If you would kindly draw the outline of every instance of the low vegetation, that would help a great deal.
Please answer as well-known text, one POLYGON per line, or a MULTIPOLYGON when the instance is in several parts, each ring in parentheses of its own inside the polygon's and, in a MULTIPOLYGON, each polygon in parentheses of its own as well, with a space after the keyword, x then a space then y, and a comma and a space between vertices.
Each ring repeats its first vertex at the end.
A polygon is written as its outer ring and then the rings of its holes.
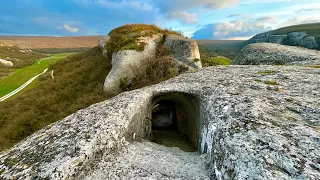
POLYGON ((102 92, 104 80, 111 68, 111 63, 104 58, 97 47, 84 53, 73 55, 64 60, 58 61, 56 64, 49 66, 49 71, 54 70, 54 81, 49 72, 41 76, 38 81, 34 84, 34 88, 28 90, 18 96, 0 103, 0 150, 3 150, 22 140, 24 138, 38 130, 50 124, 92 104, 99 102, 113 96, 102 92))
POLYGON ((320 34, 320 23, 311 23, 307 24, 303 24, 291 26, 281 28, 271 31, 271 34, 279 35, 283 34, 287 34, 293 32, 306 32, 308 35, 313 36, 319 36, 320 34))
POLYGON ((111 59, 112 53, 121 50, 126 50, 130 49, 139 51, 143 51, 145 43, 140 43, 138 42, 138 38, 148 36, 155 35, 160 33, 165 35, 169 34, 182 35, 182 34, 178 32, 165 29, 164 30, 154 25, 138 24, 128 24, 130 25, 125 25, 117 28, 111 31, 109 34, 111 41, 105 45, 108 50, 108 55, 111 59))
POLYGON ((264 71, 259 71, 258 74, 265 75, 272 75, 276 74, 276 71, 268 70, 264 71))
POLYGON ((11 67, 7 67, 0 63, 0 79, 2 79, 7 76, 13 73, 14 69, 17 69, 32 65, 36 60, 47 56, 45 55, 40 53, 34 52, 27 50, 22 50, 14 46, 2 46, 4 45, 0 46, 0 59, 8 60, 13 62, 13 66, 11 67))
MULTIPOLYGON (((40 53, 27 50, 22 50, 17 47, 12 46, 0 46, 0 58, 2 59, 9 60, 13 62, 14 66, 9 68, 22 68, 23 67, 32 65, 36 60, 47 56, 45 55, 40 53)), ((0 64, 0 68, 7 68, 9 67, 4 67, 4 66, 0 64)))
POLYGON ((204 41, 198 40, 197 42, 199 46, 200 50, 200 52, 203 51, 209 53, 215 54, 216 55, 212 57, 221 56, 225 57, 231 60, 235 58, 244 46, 248 44, 248 42, 247 41, 239 40, 208 40, 204 41))
POLYGON ((173 64, 173 58, 171 54, 170 50, 162 45, 158 45, 160 46, 157 48, 156 58, 152 59, 147 59, 148 63, 143 63, 144 67, 143 68, 139 67, 132 67, 138 69, 134 72, 138 72, 142 69, 146 69, 145 72, 137 74, 135 79, 133 79, 131 83, 126 84, 125 88, 120 87, 122 88, 120 89, 128 90, 132 90, 159 83, 162 81, 169 79, 178 75, 181 73, 186 72, 184 71, 188 70, 181 66, 180 65, 177 69, 173 64))
POLYGON ((221 56, 219 56, 216 52, 209 48, 204 47, 200 47, 199 50, 200 50, 201 62, 203 67, 213 66, 222 65, 229 65, 231 62, 231 60, 225 57, 221 56))
POLYGON ((277 85, 279 84, 275 81, 270 81, 272 80, 268 81, 264 81, 264 84, 271 85, 277 85))
POLYGON ((32 66, 28 66, 20 69, 14 70, 12 74, 4 79, 0 80, 0 97, 1 97, 11 92, 16 89, 29 80, 29 79, 42 72, 50 65, 64 58, 71 54, 69 53, 65 53, 63 54, 57 54, 51 57, 47 58, 43 60, 37 60, 32 66))

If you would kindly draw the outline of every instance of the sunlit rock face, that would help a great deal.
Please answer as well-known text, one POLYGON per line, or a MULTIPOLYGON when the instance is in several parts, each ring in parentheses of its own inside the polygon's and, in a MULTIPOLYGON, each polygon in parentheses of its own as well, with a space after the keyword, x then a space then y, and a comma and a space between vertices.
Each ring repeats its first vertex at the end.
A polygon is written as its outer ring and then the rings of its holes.
POLYGON ((294 65, 292 64, 299 65, 320 65, 320 51, 303 48, 269 43, 253 43, 255 44, 250 44, 244 47, 236 58, 232 62, 233 64, 244 65, 282 65, 287 64, 294 65))
MULTIPOLYGON (((320 70, 316 68, 289 66, 230 66, 204 68, 195 73, 184 74, 156 85, 123 93, 115 97, 79 111, 35 133, 10 149, 0 153, 0 179, 102 179, 108 177, 115 179, 139 179, 143 178, 168 179, 215 179, 318 179, 320 175, 319 169, 320 149, 320 110, 319 106, 320 98, 320 70), (152 103, 153 98, 164 93, 168 94, 177 92, 186 94, 196 99, 199 104, 191 107, 199 110, 198 118, 198 147, 197 152, 187 153, 175 148, 162 146, 146 141, 150 138, 152 103)), ((180 100, 180 104, 186 107, 187 102, 195 102, 180 100)))

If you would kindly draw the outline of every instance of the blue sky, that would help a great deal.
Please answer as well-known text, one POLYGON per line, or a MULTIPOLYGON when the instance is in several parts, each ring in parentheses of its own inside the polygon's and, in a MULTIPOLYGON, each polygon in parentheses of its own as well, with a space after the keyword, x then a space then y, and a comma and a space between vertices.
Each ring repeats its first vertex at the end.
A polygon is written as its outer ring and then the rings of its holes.
POLYGON ((197 39, 246 39, 258 33, 285 26, 304 23, 320 22, 320 0, 212 0, 0 0, 0 35, 42 35, 65 36, 96 35, 107 35, 110 30, 123 24, 142 23, 155 24, 163 28, 168 28, 181 31, 187 36, 197 39))

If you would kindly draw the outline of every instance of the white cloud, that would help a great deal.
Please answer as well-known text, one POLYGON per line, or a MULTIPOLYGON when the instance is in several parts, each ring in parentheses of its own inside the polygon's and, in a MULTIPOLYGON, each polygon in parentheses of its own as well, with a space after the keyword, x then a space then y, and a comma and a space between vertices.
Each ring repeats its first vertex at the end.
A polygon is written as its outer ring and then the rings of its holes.
POLYGON ((68 26, 70 25, 65 25, 63 26, 57 26, 58 31, 59 30, 64 29, 67 31, 72 32, 70 33, 75 33, 79 31, 79 28, 68 26))
POLYGON ((182 22, 190 24, 193 23, 193 24, 198 22, 198 18, 196 13, 190 13, 190 10, 198 8, 215 9, 223 9, 228 7, 233 6, 240 2, 240 0, 222 0, 224 1, 218 0, 173 0, 175 1, 169 0, 155 0, 153 1, 154 7, 158 8, 161 12, 165 14, 167 18, 172 19, 177 19, 182 21, 182 22))
POLYGON ((186 12, 170 12, 169 14, 168 12, 168 17, 174 19, 180 19, 185 23, 189 24, 193 24, 197 22, 198 20, 197 15, 195 13, 191 14, 186 12))
POLYGON ((239 21, 227 22, 222 22, 217 24, 215 28, 215 31, 213 32, 214 36, 223 36, 221 37, 227 36, 236 32, 247 32, 249 29, 249 24, 241 20, 237 20, 239 21))
POLYGON ((252 24, 253 27, 256 28, 264 28, 268 25, 275 23, 276 23, 277 17, 273 15, 269 16, 267 16, 256 19, 252 24))

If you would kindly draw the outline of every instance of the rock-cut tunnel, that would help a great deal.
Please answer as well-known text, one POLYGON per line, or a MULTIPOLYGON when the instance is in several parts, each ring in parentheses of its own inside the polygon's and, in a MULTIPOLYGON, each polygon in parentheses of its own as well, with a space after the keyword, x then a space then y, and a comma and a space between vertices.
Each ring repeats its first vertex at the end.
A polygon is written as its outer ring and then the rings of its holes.
POLYGON ((178 147, 185 151, 196 151, 198 148, 199 126, 199 104, 198 99, 194 96, 186 93, 176 92, 169 93, 164 93, 156 96, 152 99, 151 110, 151 117, 152 129, 151 140, 156 143, 171 147, 178 147))

